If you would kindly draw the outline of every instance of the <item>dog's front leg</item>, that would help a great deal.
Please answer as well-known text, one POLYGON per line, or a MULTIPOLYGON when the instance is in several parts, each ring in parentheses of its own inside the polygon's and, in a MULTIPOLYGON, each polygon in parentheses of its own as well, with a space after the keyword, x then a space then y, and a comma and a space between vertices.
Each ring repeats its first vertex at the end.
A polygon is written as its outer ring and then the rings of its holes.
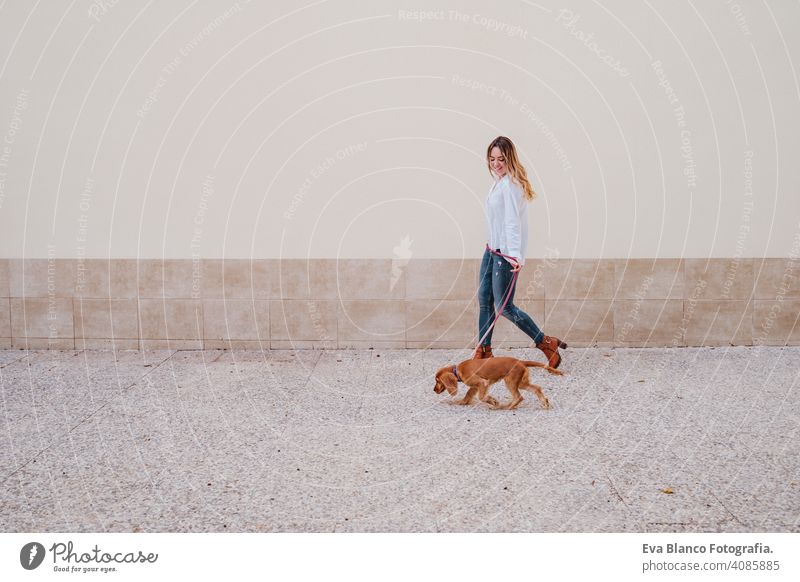
POLYGON ((470 404, 478 389, 475 387, 470 387, 464 397, 460 400, 456 401, 457 404, 462 405, 468 405, 470 404))
POLYGON ((490 382, 486 381, 480 385, 479 390, 479 400, 490 406, 492 408, 499 408, 499 402, 494 398, 488 394, 488 390, 490 386, 490 382))

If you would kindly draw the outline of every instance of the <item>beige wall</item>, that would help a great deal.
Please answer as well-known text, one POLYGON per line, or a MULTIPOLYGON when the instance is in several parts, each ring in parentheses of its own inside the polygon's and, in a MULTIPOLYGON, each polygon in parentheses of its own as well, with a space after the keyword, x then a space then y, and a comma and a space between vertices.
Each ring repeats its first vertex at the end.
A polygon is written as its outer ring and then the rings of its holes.
POLYGON ((10 258, 382 258, 479 258, 485 235, 482 205, 489 183, 482 152, 491 138, 504 133, 516 141, 539 197, 531 209, 529 257, 594 258, 791 257, 800 251, 800 177, 796 162, 800 132, 800 90, 793 63, 800 62, 800 42, 794 32, 800 9, 794 2, 546 2, 264 2, 48 2, 4 1, 0 31, 0 256, 10 258), (415 19, 414 10, 436 10, 428 20, 415 19))

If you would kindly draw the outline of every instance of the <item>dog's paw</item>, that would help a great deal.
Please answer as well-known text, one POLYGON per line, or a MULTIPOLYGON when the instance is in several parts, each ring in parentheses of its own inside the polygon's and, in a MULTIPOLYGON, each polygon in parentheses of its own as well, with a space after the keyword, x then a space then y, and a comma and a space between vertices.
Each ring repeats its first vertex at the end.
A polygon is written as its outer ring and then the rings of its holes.
POLYGON ((491 407, 493 408, 497 408, 499 406, 499 402, 493 397, 490 396, 486 398, 485 403, 491 407))
POLYGON ((550 373, 556 375, 564 375, 564 372, 560 370, 550 367, 546 367, 546 370, 550 373))
POLYGON ((550 400, 545 397, 544 401, 542 404, 543 408, 546 409, 550 409, 551 407, 550 400))

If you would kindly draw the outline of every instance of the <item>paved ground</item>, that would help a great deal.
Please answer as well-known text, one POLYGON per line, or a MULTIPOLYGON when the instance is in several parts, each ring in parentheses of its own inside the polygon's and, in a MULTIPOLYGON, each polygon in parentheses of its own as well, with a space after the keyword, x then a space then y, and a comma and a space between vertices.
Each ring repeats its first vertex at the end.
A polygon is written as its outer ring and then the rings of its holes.
MULTIPOLYGON (((800 531, 800 457, 798 453, 800 348, 568 349, 562 378, 531 370, 554 406, 545 412, 530 394, 516 412, 457 406, 432 391, 434 370, 468 357, 466 350, 270 351, 124 351, 0 351, 0 386, 3 406, 0 457, 0 529, 5 531, 800 531)), ((539 352, 508 350, 504 354, 541 359, 539 352)), ((497 384, 491 394, 506 400, 506 388, 497 384)))

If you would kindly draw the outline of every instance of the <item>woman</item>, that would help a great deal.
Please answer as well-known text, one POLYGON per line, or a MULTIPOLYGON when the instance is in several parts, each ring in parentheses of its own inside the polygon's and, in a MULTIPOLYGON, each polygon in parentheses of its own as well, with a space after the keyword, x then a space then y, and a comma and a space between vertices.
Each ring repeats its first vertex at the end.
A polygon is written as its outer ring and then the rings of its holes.
MULTIPOLYGON (((519 161, 514 145, 508 137, 500 136, 491 142, 487 150, 487 164, 495 182, 486 200, 486 212, 488 224, 489 238, 481 263, 478 294, 479 304, 479 344, 473 357, 479 359, 492 357, 491 347, 492 325, 508 294, 514 273, 518 272, 524 264, 527 241, 527 203, 533 199, 535 194, 527 178, 526 171, 519 161)), ((536 347, 543 351, 551 367, 558 368, 562 359, 557 348, 567 348, 566 344, 557 338, 545 335, 528 315, 513 304, 514 288, 512 287, 502 315, 509 319, 535 342, 536 347)))

